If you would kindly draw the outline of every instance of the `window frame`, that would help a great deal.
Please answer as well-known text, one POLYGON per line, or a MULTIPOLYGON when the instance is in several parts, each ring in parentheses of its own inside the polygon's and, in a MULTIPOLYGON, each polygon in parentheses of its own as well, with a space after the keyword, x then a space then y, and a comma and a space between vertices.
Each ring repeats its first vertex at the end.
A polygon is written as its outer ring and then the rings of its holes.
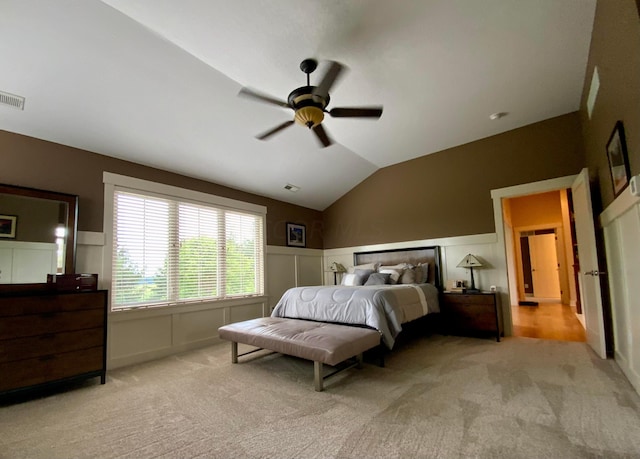
POLYGON ((115 194, 117 190, 127 191, 148 196, 207 206, 222 210, 244 214, 248 214, 258 217, 262 226, 262 245, 260 249, 262 253, 262 272, 258 279, 258 293, 246 295, 230 296, 215 298, 194 299, 173 301, 157 304, 114 307, 113 302, 113 295, 110 295, 110 312, 119 312, 154 308, 162 308, 208 302, 214 303, 261 297, 265 295, 266 283, 266 218, 267 208, 264 206, 164 184, 111 173, 103 172, 103 181, 105 188, 104 230, 105 236, 105 250, 103 260, 103 281, 112 290, 113 275, 112 270, 113 244, 114 206, 115 194))

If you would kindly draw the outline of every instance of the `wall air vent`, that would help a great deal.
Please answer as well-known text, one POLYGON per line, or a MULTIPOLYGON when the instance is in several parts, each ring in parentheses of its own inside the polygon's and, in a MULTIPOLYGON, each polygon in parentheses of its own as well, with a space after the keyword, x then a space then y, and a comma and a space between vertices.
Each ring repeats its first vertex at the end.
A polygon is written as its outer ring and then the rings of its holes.
POLYGON ((0 104, 10 106, 16 108, 20 110, 24 110, 25 97, 24 97, 0 91, 0 104))

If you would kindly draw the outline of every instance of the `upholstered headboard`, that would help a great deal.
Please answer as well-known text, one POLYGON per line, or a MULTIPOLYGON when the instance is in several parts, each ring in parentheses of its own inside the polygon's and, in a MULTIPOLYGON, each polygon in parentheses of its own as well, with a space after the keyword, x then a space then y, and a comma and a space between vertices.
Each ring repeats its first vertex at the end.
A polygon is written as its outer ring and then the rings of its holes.
POLYGON ((390 250, 359 252, 354 253, 354 265, 358 265, 370 263, 379 263, 385 265, 393 265, 404 262, 415 265, 419 263, 429 263, 430 267, 429 271, 428 282, 435 285, 438 289, 442 288, 440 250, 440 246, 427 246, 429 247, 398 249, 390 250))

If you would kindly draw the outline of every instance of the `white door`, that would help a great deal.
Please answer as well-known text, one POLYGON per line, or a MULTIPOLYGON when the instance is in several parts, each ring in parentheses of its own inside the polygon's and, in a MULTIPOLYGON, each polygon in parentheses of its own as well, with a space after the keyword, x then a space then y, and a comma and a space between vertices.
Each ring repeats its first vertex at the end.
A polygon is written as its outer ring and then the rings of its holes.
POLYGON ((587 342, 601 358, 606 358, 606 352, 602 302, 599 275, 605 274, 599 271, 596 250, 596 244, 588 171, 585 167, 580 173, 572 185, 572 189, 579 263, 580 267, 579 279, 581 298, 586 327, 587 342))
POLYGON ((559 299, 561 294, 560 289, 558 265, 555 234, 552 233, 528 236, 530 252, 533 286, 533 293, 536 298, 555 298, 559 299))

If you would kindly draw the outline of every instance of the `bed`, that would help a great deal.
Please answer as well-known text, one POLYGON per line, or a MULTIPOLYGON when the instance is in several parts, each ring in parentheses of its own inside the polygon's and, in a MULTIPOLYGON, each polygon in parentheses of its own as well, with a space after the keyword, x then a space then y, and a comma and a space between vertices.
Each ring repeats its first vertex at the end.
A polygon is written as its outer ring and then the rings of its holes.
POLYGON ((354 254, 354 268, 342 277, 355 280, 356 285, 294 287, 286 291, 273 310, 271 317, 290 318, 373 328, 380 332, 383 344, 392 350, 397 336, 402 330, 402 325, 439 312, 438 298, 441 287, 441 271, 439 246, 379 251, 358 252, 354 254), (370 285, 359 285, 364 275, 370 285), (375 274, 375 282, 370 282, 371 277, 375 274), (400 272, 397 276, 388 271, 400 272), (383 278, 386 283, 379 283, 383 278), (367 273, 361 271, 373 271, 367 273))

